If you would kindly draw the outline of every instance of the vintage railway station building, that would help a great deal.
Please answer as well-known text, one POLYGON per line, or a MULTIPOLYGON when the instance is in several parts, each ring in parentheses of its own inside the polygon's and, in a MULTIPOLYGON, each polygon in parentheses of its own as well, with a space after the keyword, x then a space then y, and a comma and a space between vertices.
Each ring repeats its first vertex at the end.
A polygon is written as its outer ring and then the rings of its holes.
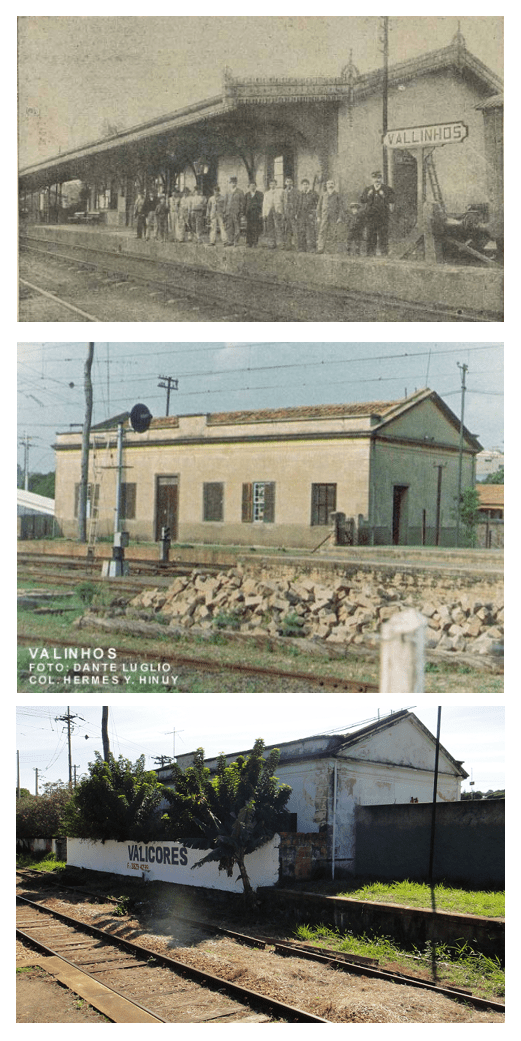
MULTIPOLYGON (((132 541, 158 541, 163 526, 169 526, 173 541, 214 544, 298 547, 315 548, 324 540, 336 519, 338 539, 356 544, 451 545, 455 543, 460 434, 459 420, 435 392, 425 388, 401 400, 161 417, 152 419, 147 432, 137 433, 129 426, 128 413, 93 427, 91 434, 88 505, 99 535, 111 535, 114 529, 117 474, 117 424, 123 431, 121 523, 132 541)), ((56 518, 65 537, 76 537, 80 478, 81 433, 58 433, 56 441, 56 518)), ((482 446, 464 427, 461 460, 463 489, 475 486, 475 457, 482 446)))
POLYGON ((417 221, 419 205, 438 200, 440 189, 447 212, 461 215, 470 204, 488 207, 483 219, 501 220, 502 200, 497 196, 502 176, 502 102, 498 102, 503 81, 468 51, 460 31, 447 46, 389 67, 388 82, 388 129, 464 124, 467 133, 460 141, 421 150, 405 134, 402 147, 388 147, 386 157, 382 151, 382 69, 360 75, 352 57, 337 77, 313 79, 238 79, 226 68, 221 94, 20 170, 21 208, 43 223, 60 219, 65 184, 79 178, 88 187, 88 209, 110 226, 130 226, 137 188, 170 191, 199 183, 208 194, 218 182, 224 191, 232 174, 244 189, 253 177, 263 191, 273 175, 282 186, 284 176, 292 176, 298 185, 305 176, 318 191, 329 177, 334 179, 347 201, 358 199, 372 172, 388 161, 388 180, 396 192, 394 235, 405 238, 417 221))

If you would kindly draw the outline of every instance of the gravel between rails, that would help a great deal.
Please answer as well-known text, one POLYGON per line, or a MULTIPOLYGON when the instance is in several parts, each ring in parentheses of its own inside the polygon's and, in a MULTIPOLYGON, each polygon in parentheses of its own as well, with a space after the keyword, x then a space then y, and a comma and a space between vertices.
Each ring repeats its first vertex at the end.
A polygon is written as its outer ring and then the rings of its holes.
POLYGON ((269 947, 264 950, 250 948, 213 932, 210 924, 206 932, 162 911, 157 915, 145 912, 120 918, 114 917, 114 902, 94 903, 81 893, 62 894, 42 888, 39 893, 26 892, 31 899, 42 900, 47 906, 141 944, 153 953, 166 954, 190 965, 301 1008, 336 1023, 503 1023, 504 1014, 475 1010, 437 994, 403 985, 356 976, 319 964, 288 956, 281 958, 269 947))

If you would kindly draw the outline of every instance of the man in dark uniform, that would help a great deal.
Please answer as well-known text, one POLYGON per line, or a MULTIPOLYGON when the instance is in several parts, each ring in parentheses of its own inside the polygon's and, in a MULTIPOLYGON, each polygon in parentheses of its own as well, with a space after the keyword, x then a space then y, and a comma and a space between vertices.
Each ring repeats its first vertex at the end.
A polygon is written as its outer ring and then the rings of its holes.
POLYGON ((297 246, 296 220, 296 216, 298 201, 298 193, 294 187, 293 179, 288 177, 285 180, 285 187, 283 193, 283 215, 284 237, 284 249, 290 250, 297 246))
POLYGON ((315 252, 316 248, 316 241, 317 219, 316 213, 319 200, 318 194, 310 188, 310 181, 305 177, 301 182, 301 190, 298 195, 296 215, 297 236, 298 250, 302 251, 315 252))
POLYGON ((228 241, 223 244, 226 246, 238 246, 240 241, 240 219, 244 212, 244 192, 238 188, 237 181, 237 177, 230 177, 230 187, 225 197, 225 215, 226 229, 228 241))
POLYGON ((372 175, 373 181, 372 185, 365 188, 360 198, 361 203, 365 205, 365 215, 367 231, 366 255, 374 256, 378 247, 380 255, 387 255, 388 247, 389 216, 394 210, 394 190, 383 183, 381 171, 374 171, 372 175))
POLYGON ((264 197, 262 192, 258 190, 255 182, 251 182, 245 197, 245 206, 244 210, 246 219, 246 243, 248 247, 256 247, 263 228, 262 214, 263 202, 264 197))

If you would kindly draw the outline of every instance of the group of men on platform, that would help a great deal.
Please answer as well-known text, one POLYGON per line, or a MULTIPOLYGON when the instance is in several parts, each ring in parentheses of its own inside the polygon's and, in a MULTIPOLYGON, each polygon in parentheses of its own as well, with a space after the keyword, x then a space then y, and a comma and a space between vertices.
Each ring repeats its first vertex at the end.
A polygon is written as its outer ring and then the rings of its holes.
POLYGON ((276 179, 272 179, 266 192, 259 191, 255 182, 251 182, 246 193, 239 189, 236 177, 231 177, 228 191, 223 196, 217 185, 208 201, 198 184, 192 191, 187 188, 168 197, 163 193, 158 198, 139 192, 134 207, 134 215, 138 238, 167 240, 169 234, 178 242, 190 240, 202 243, 206 225, 209 229, 209 245, 216 245, 218 231, 222 246, 237 246, 240 241, 242 219, 246 224, 246 246, 256 247, 263 232, 273 248, 294 249, 304 252, 324 253, 328 249, 336 249, 343 237, 348 253, 360 256, 365 241, 365 255, 387 255, 389 218, 394 209, 394 190, 383 183, 381 171, 373 171, 371 185, 365 188, 358 201, 351 202, 347 210, 333 180, 328 180, 320 196, 311 186, 307 177, 302 180, 299 192, 290 177, 286 178, 284 189, 278 186, 276 179))

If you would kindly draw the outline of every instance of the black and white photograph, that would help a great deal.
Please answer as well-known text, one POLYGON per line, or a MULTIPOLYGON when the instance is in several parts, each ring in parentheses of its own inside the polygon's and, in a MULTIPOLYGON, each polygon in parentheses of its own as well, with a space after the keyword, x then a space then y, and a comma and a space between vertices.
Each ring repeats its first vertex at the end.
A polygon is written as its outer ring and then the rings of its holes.
POLYGON ((503 321, 503 20, 501 16, 343 17, 109 16, 20 17, 19 22, 19 215, 20 237, 19 318, 20 322, 492 322, 503 321))

